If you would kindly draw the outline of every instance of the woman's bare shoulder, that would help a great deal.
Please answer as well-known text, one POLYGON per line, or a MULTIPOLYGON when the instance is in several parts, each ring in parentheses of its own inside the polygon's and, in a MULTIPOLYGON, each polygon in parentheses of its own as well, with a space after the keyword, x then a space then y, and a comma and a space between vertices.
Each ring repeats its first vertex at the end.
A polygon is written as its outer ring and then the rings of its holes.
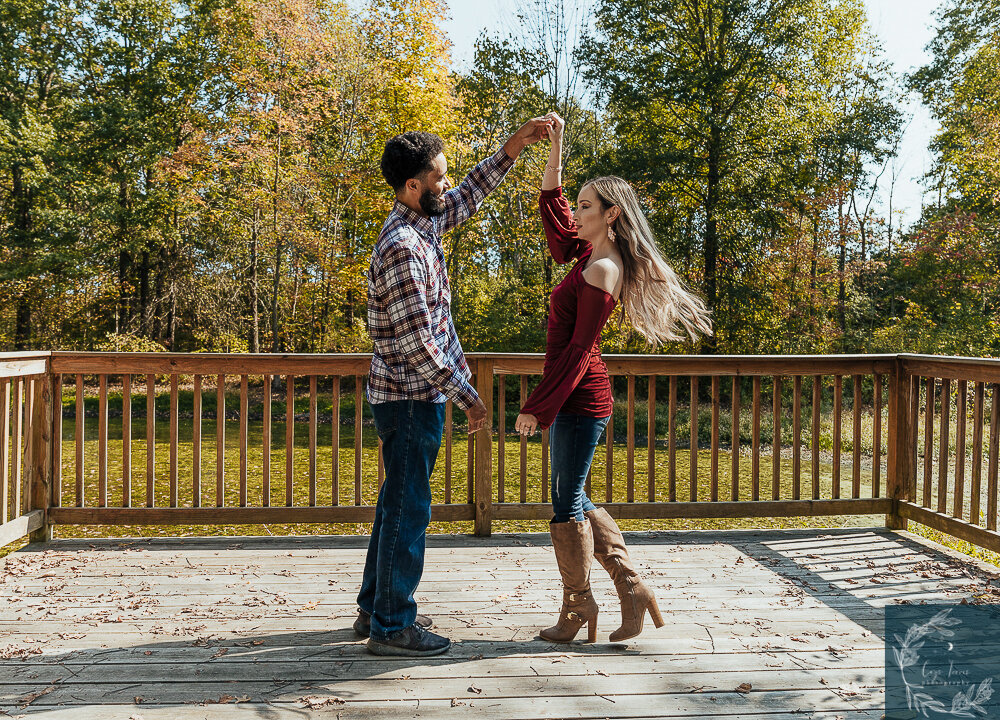
POLYGON ((587 283, 615 296, 621 274, 621 268, 610 256, 591 261, 582 274, 584 279, 587 283))

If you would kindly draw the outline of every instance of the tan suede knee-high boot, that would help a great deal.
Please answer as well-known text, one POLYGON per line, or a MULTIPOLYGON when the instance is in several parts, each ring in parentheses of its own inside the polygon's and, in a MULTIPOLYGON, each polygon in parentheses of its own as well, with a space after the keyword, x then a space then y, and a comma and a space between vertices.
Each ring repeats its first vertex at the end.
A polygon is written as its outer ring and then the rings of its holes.
POLYGON ((615 585, 621 603, 622 625, 608 637, 613 642, 627 639, 640 634, 647 609, 656 627, 661 627, 664 623, 653 594, 646 584, 640 579, 631 561, 621 532, 613 518, 602 507, 586 513, 592 527, 594 546, 594 556, 610 575, 615 585))
POLYGON ((540 637, 551 642, 569 643, 573 640, 582 626, 588 623, 588 642, 596 642, 596 626, 598 607, 590 589, 590 569, 593 557, 593 535, 590 521, 550 523, 550 532, 558 566, 563 582, 563 601, 558 621, 555 626, 540 631, 540 637))

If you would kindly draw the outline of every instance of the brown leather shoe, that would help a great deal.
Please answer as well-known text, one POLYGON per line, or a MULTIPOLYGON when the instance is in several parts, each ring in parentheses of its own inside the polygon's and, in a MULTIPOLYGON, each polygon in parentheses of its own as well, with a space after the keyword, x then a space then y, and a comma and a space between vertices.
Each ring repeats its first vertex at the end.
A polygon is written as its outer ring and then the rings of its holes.
POLYGON ((615 585, 621 604, 622 624, 608 638, 613 642, 628 639, 641 634, 645 613, 649 612, 656 628, 662 627, 664 623, 653 593, 638 575, 629 557, 623 536, 614 519, 602 507, 586 513, 592 527, 594 547, 594 556, 610 575, 615 585))
POLYGON ((596 642, 598 606, 591 593, 589 579, 593 553, 593 537, 590 523, 571 521, 560 523, 550 523, 550 533, 557 562, 562 579, 564 596, 559 618, 555 626, 542 630, 539 634, 542 639, 552 642, 570 643, 584 624, 588 624, 588 642, 596 642))

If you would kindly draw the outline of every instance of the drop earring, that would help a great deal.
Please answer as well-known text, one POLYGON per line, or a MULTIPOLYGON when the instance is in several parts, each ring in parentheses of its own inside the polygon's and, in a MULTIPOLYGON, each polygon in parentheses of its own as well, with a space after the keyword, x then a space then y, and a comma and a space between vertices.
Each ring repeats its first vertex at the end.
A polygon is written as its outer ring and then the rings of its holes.
POLYGON ((612 243, 615 243, 616 239, 616 234, 612 227, 612 226, 609 222, 607 229, 608 240, 612 243))

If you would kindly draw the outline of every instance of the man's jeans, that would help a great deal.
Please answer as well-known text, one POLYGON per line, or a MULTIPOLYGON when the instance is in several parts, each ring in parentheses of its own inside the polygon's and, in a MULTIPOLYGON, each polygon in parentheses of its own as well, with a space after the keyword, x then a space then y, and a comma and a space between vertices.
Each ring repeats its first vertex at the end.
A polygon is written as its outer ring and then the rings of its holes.
POLYGON ((371 405, 376 428, 383 445, 385 479, 379 494, 358 603, 359 608, 371 615, 370 637, 381 643, 415 622, 417 609, 413 594, 421 578, 425 552, 425 534, 430 518, 431 491, 429 482, 441 443, 446 404, 414 400, 404 400, 371 405))
POLYGON ((551 454, 551 490, 554 516, 552 522, 567 522, 574 518, 581 523, 585 518, 584 513, 596 509, 585 493, 586 480, 597 444, 611 417, 597 418, 559 412, 550 428, 549 435, 551 454))

